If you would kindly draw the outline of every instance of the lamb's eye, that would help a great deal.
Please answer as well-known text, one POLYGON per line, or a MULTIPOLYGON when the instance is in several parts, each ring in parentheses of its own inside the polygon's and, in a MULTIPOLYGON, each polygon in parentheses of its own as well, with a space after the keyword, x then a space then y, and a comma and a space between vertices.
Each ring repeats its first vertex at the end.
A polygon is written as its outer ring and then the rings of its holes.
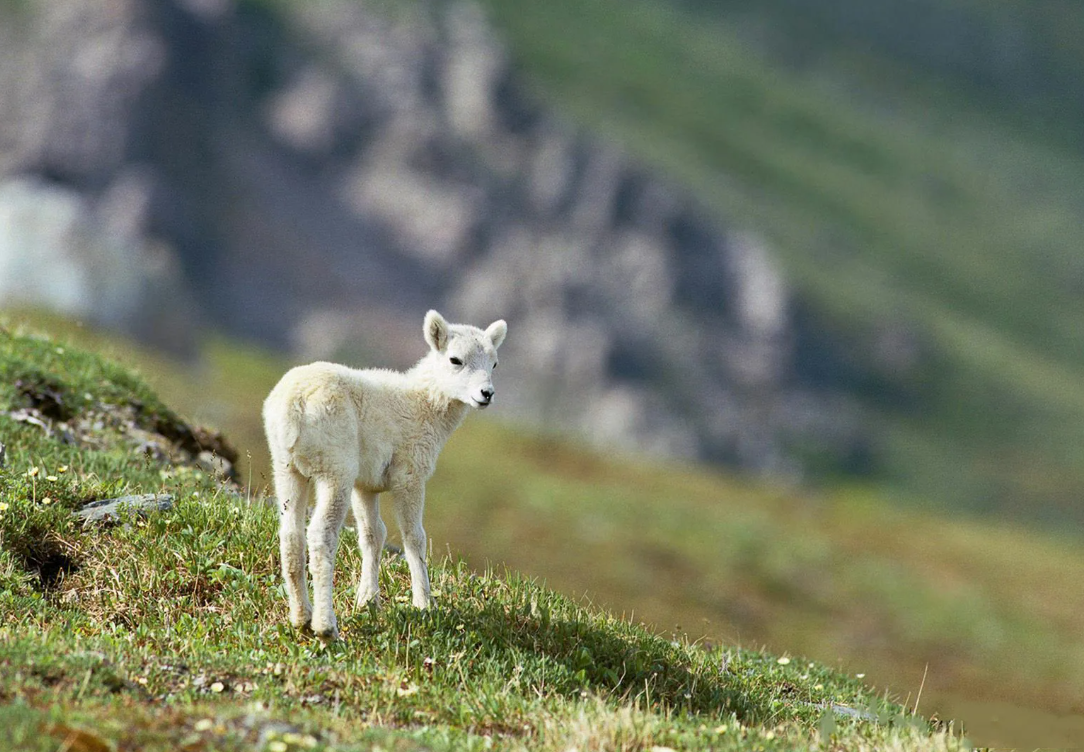
POLYGON ((496 370, 499 364, 500 363, 495 362, 493 365, 493 370, 496 370))
POLYGON ((452 364, 456 366, 462 366, 463 364, 462 360, 456 357, 451 357, 450 360, 451 364, 452 364))

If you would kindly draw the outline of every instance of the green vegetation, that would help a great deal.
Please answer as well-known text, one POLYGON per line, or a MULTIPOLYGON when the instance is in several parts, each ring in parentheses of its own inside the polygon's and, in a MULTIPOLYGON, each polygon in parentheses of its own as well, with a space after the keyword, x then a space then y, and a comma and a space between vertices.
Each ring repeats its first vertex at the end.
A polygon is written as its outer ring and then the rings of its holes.
POLYGON ((1048 523, 1083 520, 1084 463, 1075 448, 1084 444, 1084 268, 1079 251, 1084 235, 1084 157, 1078 145, 1077 86, 1050 83, 1084 81, 1084 54, 1071 31, 1084 25, 1084 10, 1063 4, 936 2, 928 15, 910 3, 678 2, 667 0, 556 0, 540 4, 484 0, 519 64, 539 92, 559 109, 689 187, 709 211, 736 227, 754 229, 770 240, 803 302, 803 313, 844 334, 855 372, 831 374, 829 380, 859 395, 869 409, 883 476, 916 498, 1048 523), (1052 91, 1024 87, 996 69, 999 39, 1052 77, 1034 76, 1052 91), (897 5, 918 27, 903 46, 891 15, 897 5), (989 40, 991 51, 961 62, 967 40, 989 40), (943 44, 948 25, 958 46, 943 44))
POLYGON ((215 481, 192 464, 161 463, 137 451, 144 414, 150 427, 180 421, 133 372, 69 344, 0 327, 0 431, 7 450, 0 488, 0 747, 13 750, 206 749, 490 749, 647 749, 657 745, 685 749, 960 749, 961 743, 867 687, 814 663, 716 644, 665 638, 597 609, 586 608, 517 574, 498 575, 449 559, 433 565, 435 608, 424 613, 408 606, 409 574, 401 558, 387 562, 381 576, 387 607, 350 614, 348 580, 360 569, 359 553, 348 535, 339 557, 342 641, 328 646, 287 626, 278 579, 275 509, 215 481), (70 513, 86 501, 127 493, 166 492, 175 499, 171 510, 84 528, 70 513))
MULTIPOLYGON (((1063 746, 1075 738, 1056 721, 1084 691, 1084 657, 1078 637, 1084 630, 1084 552, 1080 545, 1009 527, 922 516, 862 490, 813 495, 740 483, 706 470, 610 457, 543 437, 533 437, 473 416, 448 444, 431 483, 426 518, 436 558, 452 551, 476 571, 505 565, 564 594, 584 595, 680 641, 705 636, 712 645, 742 646, 809 657, 892 689, 912 709, 921 687, 921 709, 960 719, 972 737, 985 744, 1063 746), (1037 710, 1038 720, 1014 737, 983 721, 981 703, 994 701, 1037 710)), ((147 592, 166 593, 155 618, 164 619, 170 592, 204 598, 208 618, 243 623, 242 614, 261 613, 260 635, 285 628, 284 601, 276 582, 273 513, 222 491, 201 472, 182 468, 167 470, 109 442, 94 451, 57 444, 39 426, 11 421, 7 405, 0 404, 0 435, 9 448, 7 466, 0 474, 4 496, 22 498, 18 516, 3 511, 0 589, 21 588, 35 606, 12 608, 19 617, 3 636, 29 636, 24 616, 47 604, 65 607, 34 616, 36 627, 73 637, 75 618, 128 623, 111 611, 85 611, 81 593, 95 590, 110 567, 117 572, 113 608, 152 609, 137 603, 147 592), (70 522, 66 512, 89 498, 150 491, 170 492, 182 500, 176 510, 149 527, 85 532, 70 522), (18 541, 48 541, 43 554, 54 553, 54 587, 35 597, 34 558, 18 554, 18 541), (244 601, 222 588, 233 579, 255 585, 244 601), (171 574, 179 569, 192 570, 183 582, 170 583, 171 574)), ((254 498, 266 481, 266 452, 259 431, 259 403, 288 364, 214 340, 206 347, 202 362, 186 366, 52 319, 48 327, 137 363, 163 394, 188 415, 216 415, 241 448, 241 479, 252 477, 254 498)), ((47 374, 59 394, 81 395, 82 405, 123 404, 133 395, 158 412, 165 409, 139 378, 63 342, 8 333, 0 350, 6 384, 25 379, 25 374, 47 374)), ((340 554, 339 614, 351 615, 349 584, 360 569, 349 533, 340 554)), ((439 567, 445 604, 471 574, 457 563, 439 567)), ((488 573, 491 584, 525 595, 542 591, 516 576, 502 585, 488 573)), ((146 639, 179 650, 173 630, 163 626, 146 639)), ((406 571, 394 567, 384 585, 407 594, 406 571)), ((101 649, 117 665, 127 659, 98 647, 99 626, 81 651, 101 649)), ((347 646, 362 627, 367 615, 346 618, 347 646)), ((18 409, 28 401, 16 388, 3 398, 18 409)), ((231 653, 228 645, 216 643, 215 654, 231 653)), ((576 704, 569 713, 595 712, 576 704)), ((1011 713, 998 704, 997 717, 1011 713)))
POLYGON ((792 651, 869 676, 868 680, 914 698, 923 682, 922 707, 960 720, 976 742, 1002 746, 1064 746, 1080 736, 1056 718, 1070 714, 1084 691, 1084 590, 1084 546, 1015 527, 921 514, 863 489, 814 494, 752 486, 703 470, 616 460, 480 422, 466 426, 444 452, 428 498, 427 518, 437 547, 447 544, 475 563, 504 562, 566 593, 587 593, 606 608, 633 609, 636 617, 662 630, 706 634, 731 642, 792 651), (1045 709, 1049 717, 1012 726, 1013 712, 995 703, 1045 709))

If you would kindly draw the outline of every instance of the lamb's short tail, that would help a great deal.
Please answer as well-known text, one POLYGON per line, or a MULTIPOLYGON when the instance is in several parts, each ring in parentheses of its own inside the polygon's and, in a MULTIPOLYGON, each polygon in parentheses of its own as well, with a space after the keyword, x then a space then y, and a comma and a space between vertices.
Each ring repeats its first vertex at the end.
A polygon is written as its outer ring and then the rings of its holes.
POLYGON ((277 465, 290 463, 294 448, 300 436, 300 419, 304 410, 304 398, 299 395, 280 392, 277 386, 265 401, 263 408, 264 427, 273 463, 277 465))

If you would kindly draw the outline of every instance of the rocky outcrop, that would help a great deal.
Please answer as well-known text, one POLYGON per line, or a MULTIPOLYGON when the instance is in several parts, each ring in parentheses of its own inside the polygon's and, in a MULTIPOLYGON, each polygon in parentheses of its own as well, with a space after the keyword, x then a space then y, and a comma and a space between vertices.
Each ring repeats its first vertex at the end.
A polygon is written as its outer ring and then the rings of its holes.
POLYGON ((101 500, 90 502, 75 512, 75 516, 85 524, 116 522, 130 515, 144 515, 148 513, 168 511, 172 509, 174 501, 172 495, 166 494, 141 494, 101 500))
POLYGON ((222 481, 236 482, 237 451, 221 433, 198 425, 189 424, 167 409, 148 406, 136 400, 123 404, 103 404, 86 405, 46 374, 34 374, 16 380, 14 385, 24 405, 3 413, 10 419, 36 427, 62 443, 90 449, 121 448, 161 465, 198 467, 222 481))
POLYGON ((205 0, 32 0, 19 6, 17 22, 0 24, 0 182, 0 303, 36 286, 10 281, 34 275, 30 255, 62 273, 70 296, 53 304, 174 342, 199 321, 294 348, 301 355, 404 366, 420 355, 420 321, 426 308, 439 307, 456 320, 508 319, 512 332, 502 358, 501 401, 507 414, 631 449, 724 461, 767 472, 799 473, 808 447, 837 464, 863 456, 860 426, 846 399, 807 378, 793 354, 803 345, 803 322, 768 248, 754 236, 730 231, 680 189, 548 113, 521 94, 507 56, 475 5, 463 1, 409 6, 393 15, 363 1, 268 4, 205 0), (32 239, 11 220, 30 203, 42 234, 32 239))
MULTIPOLYGON (((0 183, 0 301, 8 305, 26 305, 47 308, 106 326, 126 330, 146 339, 153 339, 180 353, 188 352, 193 344, 197 311, 174 256, 162 242, 142 235, 111 214, 109 203, 116 198, 108 194, 98 203, 73 187, 34 177, 17 177, 0 183)), ((113 189, 123 191, 129 187, 121 185, 113 189)), ((120 199, 130 203, 131 196, 120 199)))

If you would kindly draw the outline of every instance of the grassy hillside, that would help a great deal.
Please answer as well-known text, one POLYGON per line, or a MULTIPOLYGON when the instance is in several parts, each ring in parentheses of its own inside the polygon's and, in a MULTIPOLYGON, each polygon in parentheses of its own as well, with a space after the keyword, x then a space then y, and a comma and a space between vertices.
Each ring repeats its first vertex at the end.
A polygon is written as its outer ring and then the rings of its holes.
POLYGON ((884 477, 924 499, 1054 523, 1083 520, 1084 463, 1072 448, 1084 444, 1084 269, 1079 250, 1084 239, 1084 159, 1079 149, 1076 87, 1014 89, 1014 60, 999 53, 1018 29, 1020 54, 1051 77, 1031 73, 1044 86, 1084 78, 1079 41, 1068 31, 1084 24, 1084 12, 1063 3, 1028 4, 936 3, 938 13, 910 13, 924 29, 891 22, 891 8, 915 3, 673 2, 666 0, 561 0, 531 4, 483 0, 521 67, 540 94, 559 110, 673 176, 725 222, 755 230, 771 240, 809 316, 845 335, 855 372, 822 374, 826 381, 857 393, 872 412, 884 477), (981 47, 990 38, 991 52, 963 50, 969 40, 981 47), (988 81, 966 71, 985 65, 988 81))
POLYGON ((216 482, 196 466, 156 460, 139 449, 164 420, 182 423, 139 378, 120 366, 68 344, 2 327, 0 331, 0 430, 6 450, 0 486, 0 747, 13 750, 207 749, 326 750, 397 749, 696 749, 962 749, 961 743, 857 681, 805 660, 747 650, 726 644, 668 639, 547 590, 532 580, 445 560, 433 566, 435 608, 424 614, 406 604, 410 578, 403 560, 391 560, 382 571, 386 609, 351 614, 347 577, 359 570, 359 555, 348 539, 340 552, 338 602, 343 640, 328 646, 287 626, 278 583, 274 509, 216 482), (112 524, 83 526, 70 513, 84 503, 121 493, 169 493, 174 503, 169 510, 112 524))
POLYGON ((839 666, 913 699, 925 680, 922 707, 962 720, 976 741, 1004 746, 1065 745, 1080 737, 1084 724, 1058 720, 1078 712, 1084 697, 1084 590, 1084 547, 1015 527, 918 514, 862 489, 814 495, 752 486, 700 469, 662 466, 602 457, 555 442, 516 434, 493 424, 472 425, 445 450, 426 511, 438 546, 447 543, 474 562, 506 562, 568 593, 585 593, 606 607, 631 611, 664 632, 703 634, 746 645, 793 651, 839 666), (1031 717, 1028 708, 1046 711, 1031 717))
MULTIPOLYGON (((700 468, 646 464, 634 458, 610 457, 543 437, 535 437, 473 416, 447 446, 429 489, 426 519, 436 557, 461 556, 476 569, 506 565, 567 595, 581 596, 647 623, 660 633, 809 657, 889 688, 912 708, 921 687, 920 711, 959 719, 978 742, 1006 746, 1067 746, 1084 730, 1063 717, 1076 711, 1084 695, 1084 546, 1010 526, 917 514, 861 489, 822 495, 746 484, 700 468)), ((182 413, 224 427, 242 450, 241 479, 251 477, 258 492, 266 477, 266 455, 259 427, 259 403, 288 364, 217 341, 207 347, 202 363, 187 367, 70 327, 69 335, 135 362, 182 413)), ((140 487, 153 489, 164 482, 152 471, 140 487)), ((266 549, 264 566, 273 566, 274 550, 266 549)), ((356 572, 356 561, 348 557, 343 570, 356 572)))

